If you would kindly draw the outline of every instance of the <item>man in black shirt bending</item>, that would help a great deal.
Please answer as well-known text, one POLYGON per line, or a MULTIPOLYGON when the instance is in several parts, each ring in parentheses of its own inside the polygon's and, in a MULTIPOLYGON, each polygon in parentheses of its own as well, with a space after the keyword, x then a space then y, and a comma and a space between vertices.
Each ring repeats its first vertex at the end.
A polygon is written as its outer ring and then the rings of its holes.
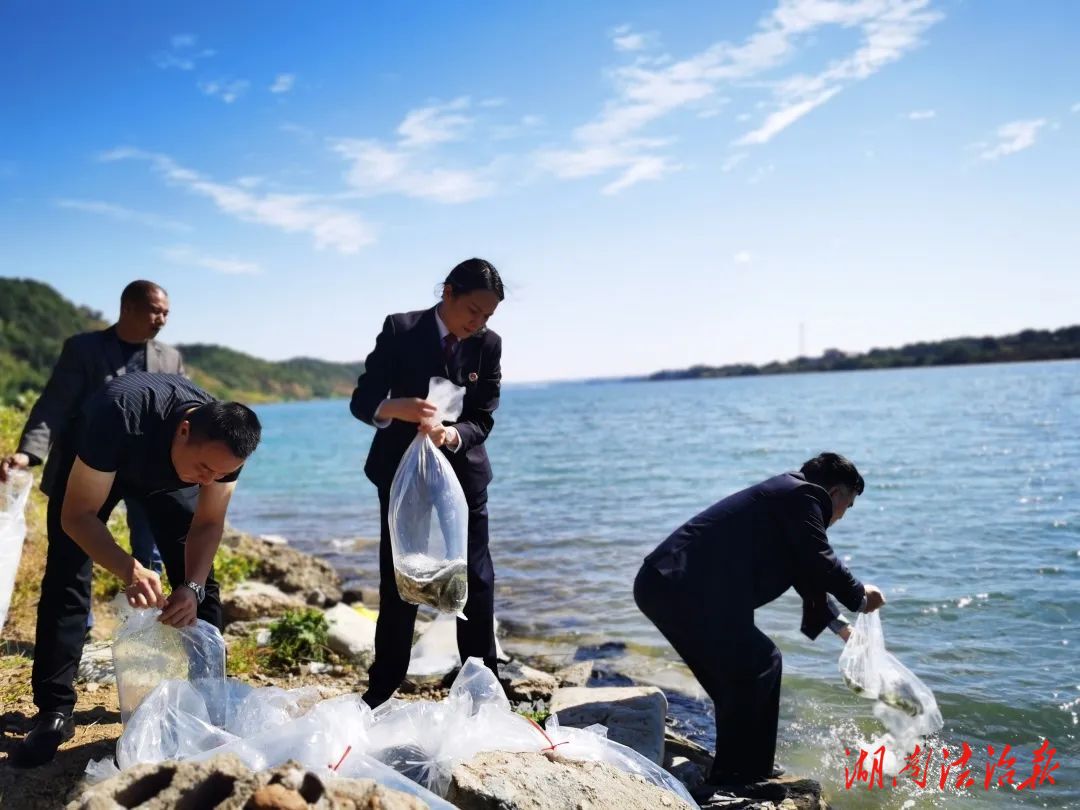
MULTIPOLYGON (((47 526, 50 537, 62 533, 59 514, 65 484, 75 456, 80 430, 82 408, 93 394, 114 377, 142 371, 169 374, 185 374, 183 360, 178 350, 155 339, 169 318, 170 304, 166 291, 157 283, 139 279, 125 286, 120 298, 120 314, 116 323, 105 329, 77 334, 65 340, 61 353, 43 391, 30 411, 16 451, 0 459, 0 482, 5 481, 9 471, 44 464, 40 487, 50 498, 47 526)), ((149 529, 143 504, 130 493, 124 493, 133 554, 145 565, 161 570, 161 561, 149 529)))
POLYGON ((72 711, 76 701, 73 680, 81 656, 90 592, 90 567, 97 562, 126 583, 126 595, 133 608, 161 607, 161 622, 178 627, 193 624, 198 617, 221 627, 221 605, 211 566, 221 538, 228 503, 243 464, 259 443, 261 427, 255 414, 243 404, 217 401, 181 375, 137 373, 117 377, 87 401, 82 418, 82 432, 61 507, 62 536, 51 537, 39 609, 32 682, 35 702, 39 710, 35 727, 15 750, 14 765, 32 768, 52 759, 59 744, 73 735, 72 711), (105 524, 120 496, 133 492, 144 504, 173 592, 165 599, 159 577, 118 546, 105 524))

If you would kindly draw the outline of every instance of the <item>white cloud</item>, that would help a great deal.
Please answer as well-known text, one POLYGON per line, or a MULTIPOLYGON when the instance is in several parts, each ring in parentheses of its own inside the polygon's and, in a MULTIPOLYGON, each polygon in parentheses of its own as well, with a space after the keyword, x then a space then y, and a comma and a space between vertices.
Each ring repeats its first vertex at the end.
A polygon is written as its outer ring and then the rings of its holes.
POLYGON ((460 97, 446 104, 429 106, 410 111, 396 130, 402 139, 400 145, 405 148, 427 147, 436 144, 460 140, 474 120, 461 112, 469 107, 469 97, 460 97))
POLYGON ((289 233, 305 233, 311 236, 319 249, 333 249, 349 255, 376 241, 373 229, 363 218, 351 211, 327 203, 315 195, 273 193, 259 194, 238 185, 219 183, 177 163, 169 156, 122 146, 100 156, 103 161, 139 160, 147 162, 170 184, 211 200, 220 210, 243 221, 270 226, 289 233))
POLYGON ((745 265, 751 263, 753 256, 748 250, 742 250, 733 255, 733 261, 737 264, 745 265))
POLYGON ((620 25, 613 30, 611 36, 613 45, 617 51, 626 52, 638 51, 644 49, 647 43, 647 39, 645 35, 633 32, 631 26, 627 25, 620 25))
POLYGON ((721 167, 722 171, 725 173, 729 173, 740 163, 748 157, 748 153, 744 152, 735 153, 726 158, 721 167))
POLYGON ((816 96, 792 103, 770 114, 759 128, 748 133, 735 141, 735 145, 765 144, 781 131, 840 92, 840 87, 832 87, 822 92, 816 96))
POLYGON ((331 148, 351 164, 346 174, 347 183, 361 196, 396 194, 450 204, 467 202, 494 194, 495 186, 489 177, 490 169, 479 170, 442 167, 436 157, 437 147, 464 139, 475 120, 468 112, 472 104, 468 97, 460 97, 444 104, 433 104, 409 111, 397 129, 398 139, 394 144, 368 138, 338 138, 331 141, 331 148))
POLYGON ((103 216, 118 222, 139 224, 158 229, 180 232, 190 231, 191 227, 184 223, 144 211, 135 210, 107 202, 95 200, 65 199, 58 199, 54 201, 57 207, 103 216))
POLYGON ((996 130, 997 142, 993 144, 984 144, 979 156, 982 160, 995 160, 1031 147, 1035 143, 1039 130, 1048 123, 1045 118, 1044 119, 1020 120, 1007 123, 1001 126, 996 130))
POLYGON ((473 171, 431 167, 425 157, 410 150, 385 145, 375 140, 353 139, 336 139, 331 148, 352 164, 346 175, 347 183, 364 197, 392 193, 444 203, 462 203, 488 196, 494 192, 494 185, 473 171))
POLYGON ((199 89, 207 96, 219 98, 225 103, 230 104, 234 102, 242 96, 250 86, 250 82, 246 80, 222 79, 200 82, 199 89))
POLYGON ((271 93, 278 94, 287 93, 291 91, 295 83, 295 74, 278 74, 276 79, 269 89, 271 93))
POLYGON ((170 49, 156 53, 153 58, 156 65, 163 70, 176 69, 184 71, 190 71, 194 69, 199 61, 215 56, 215 51, 211 49, 197 49, 197 36, 190 34, 178 34, 170 37, 170 49))
POLYGON ((239 259, 215 257, 200 253, 188 245, 179 245, 163 249, 161 253, 168 260, 181 265, 199 267, 223 274, 236 275, 253 275, 262 273, 262 269, 257 263, 239 259))
POLYGON ((832 61, 824 70, 814 75, 797 74, 779 82, 774 89, 774 100, 779 106, 758 129, 743 136, 736 143, 764 143, 815 108, 832 98, 848 84, 866 79, 920 45, 923 33, 944 17, 940 12, 929 10, 930 0, 857 0, 848 4, 831 0, 786 0, 776 9, 757 35, 772 45, 776 53, 793 49, 795 38, 823 26, 835 25, 844 28, 859 27, 861 38, 856 50, 844 58, 832 61))
MULTIPOLYGON (((646 138, 642 130, 685 108, 709 108, 723 86, 736 83, 743 87, 767 72, 775 70, 796 55, 799 45, 825 27, 857 28, 860 35, 858 46, 846 56, 832 61, 814 75, 795 74, 766 85, 772 87, 771 111, 758 127, 738 138, 736 144, 763 144, 851 84, 869 77, 886 65, 896 61, 920 44, 922 34, 943 16, 929 9, 930 0, 783 0, 760 21, 756 31, 739 44, 722 41, 683 58, 638 59, 609 72, 617 90, 593 120, 572 131, 572 148, 550 148, 536 153, 538 166, 560 177, 580 177, 612 172, 622 174, 603 188, 623 190, 644 179, 656 179, 680 167, 676 160, 657 153, 671 138, 646 138)), ((614 31, 615 38, 632 36, 628 26, 622 26, 614 31)))
POLYGON ((924 110, 915 110, 908 113, 907 118, 914 121, 932 119, 936 117, 936 111, 932 109, 926 109, 924 110))

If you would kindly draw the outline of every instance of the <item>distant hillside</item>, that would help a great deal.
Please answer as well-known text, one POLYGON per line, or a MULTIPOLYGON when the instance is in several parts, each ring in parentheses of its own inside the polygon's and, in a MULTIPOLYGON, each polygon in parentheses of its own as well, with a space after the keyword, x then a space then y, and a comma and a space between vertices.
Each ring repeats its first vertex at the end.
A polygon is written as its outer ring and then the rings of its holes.
POLYGON ((100 313, 72 304, 47 285, 33 280, 0 278, 0 402, 7 401, 26 390, 40 390, 44 385, 59 355, 63 342, 68 336, 85 331, 102 328, 107 325, 100 313))
POLYGON ((1000 337, 963 337, 939 341, 908 344, 899 348, 873 349, 868 352, 851 354, 835 349, 828 349, 819 357, 799 357, 787 362, 775 362, 764 365, 738 364, 719 366, 696 365, 687 369, 660 371, 648 376, 647 380, 692 379, 869 369, 976 364, 1080 358, 1080 324, 1052 331, 1042 330, 1028 330, 1000 337))
POLYGON ((176 347, 182 352, 189 375, 200 386, 222 398, 251 401, 310 399, 350 395, 364 367, 363 363, 341 364, 309 358, 297 358, 276 362, 267 361, 217 345, 197 344, 183 344, 176 347))
MULTIPOLYGON (((108 324, 100 313, 72 304, 47 284, 27 279, 0 278, 0 403, 12 400, 25 392, 40 391, 50 374, 66 338, 79 332, 102 328, 108 324)), ((216 396, 254 402, 289 399, 307 399, 349 395, 363 369, 363 363, 334 363, 308 358, 271 362, 216 345, 194 344, 178 347, 183 353, 188 372, 197 383, 216 396)))

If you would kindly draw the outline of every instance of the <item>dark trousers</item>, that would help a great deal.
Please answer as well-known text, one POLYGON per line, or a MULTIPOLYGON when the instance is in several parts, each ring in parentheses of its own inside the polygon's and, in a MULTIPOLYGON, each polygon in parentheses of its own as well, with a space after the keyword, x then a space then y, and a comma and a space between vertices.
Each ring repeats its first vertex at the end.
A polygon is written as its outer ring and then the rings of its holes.
MULTIPOLYGON (((76 695, 73 684, 82 653, 91 598, 92 562, 86 554, 62 529, 60 517, 68 473, 62 471, 50 493, 47 512, 48 550, 38 606, 36 635, 32 677, 34 701, 40 711, 71 713, 76 703, 76 695)), ((148 519, 170 583, 175 588, 185 583, 185 544, 199 491, 195 486, 174 492, 160 493, 143 499, 148 519)), ((222 628, 222 614, 218 586, 211 573, 206 583, 206 597, 198 609, 197 617, 222 628)), ((97 516, 105 523, 122 494, 115 486, 97 516)))
MULTIPOLYGON (((389 490, 380 490, 381 524, 380 557, 380 604, 375 637, 375 658, 368 672, 369 684, 363 699, 374 708, 389 699, 405 678, 409 665, 417 607, 402 600, 397 592, 388 520, 389 490)), ((468 597, 464 610, 467 621, 457 620, 458 651, 463 662, 469 657, 481 657, 488 668, 498 676, 494 628, 494 571, 489 549, 487 495, 486 490, 477 496, 467 497, 469 510, 467 563, 468 597)))
POLYGON ((669 641, 714 703, 716 726, 716 753, 709 782, 748 781, 767 778, 774 764, 777 733, 782 666, 782 656, 773 642, 753 625, 753 602, 745 602, 745 584, 717 573, 708 593, 666 578, 646 562, 635 580, 634 595, 637 605, 669 641))
POLYGON ((125 495, 124 501, 127 512, 127 522, 131 545, 132 555, 143 566, 160 574, 163 570, 164 564, 156 545, 145 506, 140 498, 125 495))

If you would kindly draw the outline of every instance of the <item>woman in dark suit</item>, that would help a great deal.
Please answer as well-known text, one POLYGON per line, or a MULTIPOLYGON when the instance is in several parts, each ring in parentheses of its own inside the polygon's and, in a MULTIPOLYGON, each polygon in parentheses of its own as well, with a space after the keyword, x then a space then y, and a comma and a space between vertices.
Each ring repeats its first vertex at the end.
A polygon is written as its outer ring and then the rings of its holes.
POLYGON ((501 339, 485 325, 505 296, 499 272, 488 262, 474 257, 456 266, 443 283, 441 303, 430 309, 388 316, 353 393, 349 409, 355 417, 377 428, 365 466, 365 473, 378 489, 381 515, 380 569, 380 606, 375 639, 375 659, 369 670, 369 685, 363 699, 373 708, 388 700, 407 675, 417 606, 402 601, 396 587, 388 520, 389 491, 400 460, 419 429, 444 451, 463 489, 469 509, 468 532, 468 599, 464 612, 468 620, 457 622, 458 649, 463 661, 470 656, 480 657, 497 674, 493 605, 494 573, 488 545, 487 487, 493 476, 484 443, 493 425, 493 413, 499 404, 501 373, 501 339), (450 425, 430 422, 436 408, 424 399, 432 376, 444 377, 466 389, 461 417, 450 425))

